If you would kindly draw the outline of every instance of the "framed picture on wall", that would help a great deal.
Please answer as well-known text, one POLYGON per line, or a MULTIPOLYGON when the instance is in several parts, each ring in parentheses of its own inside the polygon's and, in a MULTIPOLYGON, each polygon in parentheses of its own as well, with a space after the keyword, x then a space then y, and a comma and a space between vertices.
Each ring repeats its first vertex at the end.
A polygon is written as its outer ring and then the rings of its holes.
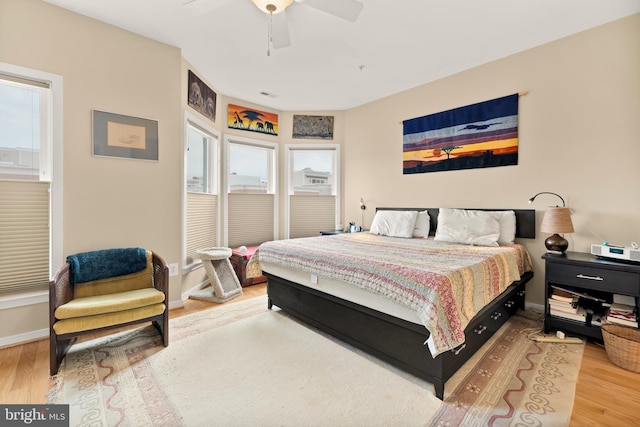
POLYGON ((272 135, 278 135, 279 124, 278 119, 278 114, 232 104, 228 104, 227 126, 231 129, 236 129, 272 135))
POLYGON ((334 116, 293 115, 293 123, 292 138, 297 139, 312 139, 333 140, 334 116))
POLYGON ((188 72, 188 105, 214 122, 216 117, 216 111, 217 93, 210 88, 197 76, 190 69, 188 72))
POLYGON ((93 110, 93 138, 92 155, 99 156, 116 157, 158 161, 158 121, 95 110, 93 110))

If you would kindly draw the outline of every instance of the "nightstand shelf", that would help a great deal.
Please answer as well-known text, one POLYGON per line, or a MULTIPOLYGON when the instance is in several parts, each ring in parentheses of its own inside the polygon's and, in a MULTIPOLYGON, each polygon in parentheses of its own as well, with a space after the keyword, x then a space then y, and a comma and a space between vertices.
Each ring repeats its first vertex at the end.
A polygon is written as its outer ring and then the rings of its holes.
MULTIPOLYGON (((640 264, 625 263, 601 259, 591 254, 574 252, 567 252, 563 255, 546 254, 542 257, 545 261, 545 309, 544 332, 549 333, 555 330, 561 330, 570 334, 576 334, 602 341, 602 333, 600 327, 551 315, 548 300, 554 286, 572 290, 600 300, 611 302, 613 294, 620 294, 640 297, 640 264)), ((581 298, 581 303, 583 304, 589 299, 581 298)), ((593 306, 597 306, 598 302, 593 302, 593 306)))

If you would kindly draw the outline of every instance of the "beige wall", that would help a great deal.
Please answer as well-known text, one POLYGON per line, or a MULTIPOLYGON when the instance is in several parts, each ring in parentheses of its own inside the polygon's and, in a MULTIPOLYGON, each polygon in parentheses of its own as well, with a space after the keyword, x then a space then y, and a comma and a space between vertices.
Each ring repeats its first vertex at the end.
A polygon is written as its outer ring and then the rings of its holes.
MULTIPOLYGON (((63 144, 63 254, 110 247, 141 246, 156 251, 170 263, 179 262, 181 255, 181 162, 182 154, 181 53, 179 49, 156 42, 36 0, 0 0, 0 61, 63 76, 64 139, 63 144), (92 109, 157 120, 159 124, 159 161, 155 162, 91 156, 92 109)), ((0 311, 0 337, 14 336, 48 328, 48 304, 30 306, 0 311)), ((180 301, 180 277, 172 277, 170 283, 170 301, 180 301)))
MULTIPOLYGON (((591 243, 600 243, 604 240, 622 245, 640 240, 640 145, 640 14, 631 17, 581 33, 348 111, 346 115, 345 154, 345 223, 359 219, 359 198, 364 197, 367 202, 367 226, 371 222, 376 206, 535 208, 539 227, 545 207, 556 203, 557 198, 543 195, 530 206, 526 201, 539 191, 558 192, 573 210, 575 233, 568 235, 569 250, 589 252, 591 243), (519 99, 519 164, 514 166, 408 175, 402 175, 402 120, 409 119, 522 91, 530 92, 519 99)), ((521 240, 531 252, 536 276, 528 287, 527 301, 539 304, 543 302, 544 264, 540 258, 544 250, 544 234, 534 240, 521 240)))

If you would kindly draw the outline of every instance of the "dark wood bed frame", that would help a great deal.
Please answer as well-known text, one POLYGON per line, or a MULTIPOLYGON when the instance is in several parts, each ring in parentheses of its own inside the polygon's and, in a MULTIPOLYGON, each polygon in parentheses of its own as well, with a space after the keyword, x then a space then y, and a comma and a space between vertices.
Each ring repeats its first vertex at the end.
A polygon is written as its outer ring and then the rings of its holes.
MULTIPOLYGON (((490 304, 482 309, 471 321, 465 330, 465 343, 455 349, 443 353, 434 358, 424 343, 429 334, 424 326, 412 323, 319 291, 265 272, 267 278, 268 308, 275 306, 311 325, 405 371, 434 384, 436 396, 443 400, 445 383, 519 308, 524 309, 525 285, 533 276, 533 272, 526 272, 519 281, 513 283, 490 304)), ((535 238, 535 210, 514 210, 516 214, 516 238, 535 238)), ((379 208, 376 210, 428 210, 430 215, 430 230, 433 235, 437 225, 438 208, 379 208)))

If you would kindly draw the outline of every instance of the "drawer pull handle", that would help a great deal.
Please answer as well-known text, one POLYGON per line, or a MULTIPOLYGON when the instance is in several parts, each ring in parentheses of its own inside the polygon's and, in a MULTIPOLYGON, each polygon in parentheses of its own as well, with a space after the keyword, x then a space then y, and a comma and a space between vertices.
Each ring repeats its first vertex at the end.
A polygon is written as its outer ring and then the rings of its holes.
POLYGON ((500 312, 494 312, 494 314, 490 317, 494 320, 496 320, 502 316, 502 313, 500 312))
POLYGON ((576 274, 578 275, 576 277, 580 279, 585 279, 598 281, 602 281, 605 280, 601 277, 597 276, 592 276, 580 274, 576 274))
POLYGON ((515 302, 510 300, 510 301, 505 302, 505 306, 506 308, 510 308, 514 306, 515 304, 515 302))
POLYGON ((487 328, 486 326, 482 325, 475 329, 474 328, 474 333, 481 335, 487 328))
POLYGON ((454 354, 454 355, 458 355, 466 346, 466 344, 462 344, 459 348, 454 351, 452 350, 454 354))
POLYGON ((522 297, 523 296, 525 295, 525 291, 524 290, 519 292, 518 291, 518 296, 522 297))

